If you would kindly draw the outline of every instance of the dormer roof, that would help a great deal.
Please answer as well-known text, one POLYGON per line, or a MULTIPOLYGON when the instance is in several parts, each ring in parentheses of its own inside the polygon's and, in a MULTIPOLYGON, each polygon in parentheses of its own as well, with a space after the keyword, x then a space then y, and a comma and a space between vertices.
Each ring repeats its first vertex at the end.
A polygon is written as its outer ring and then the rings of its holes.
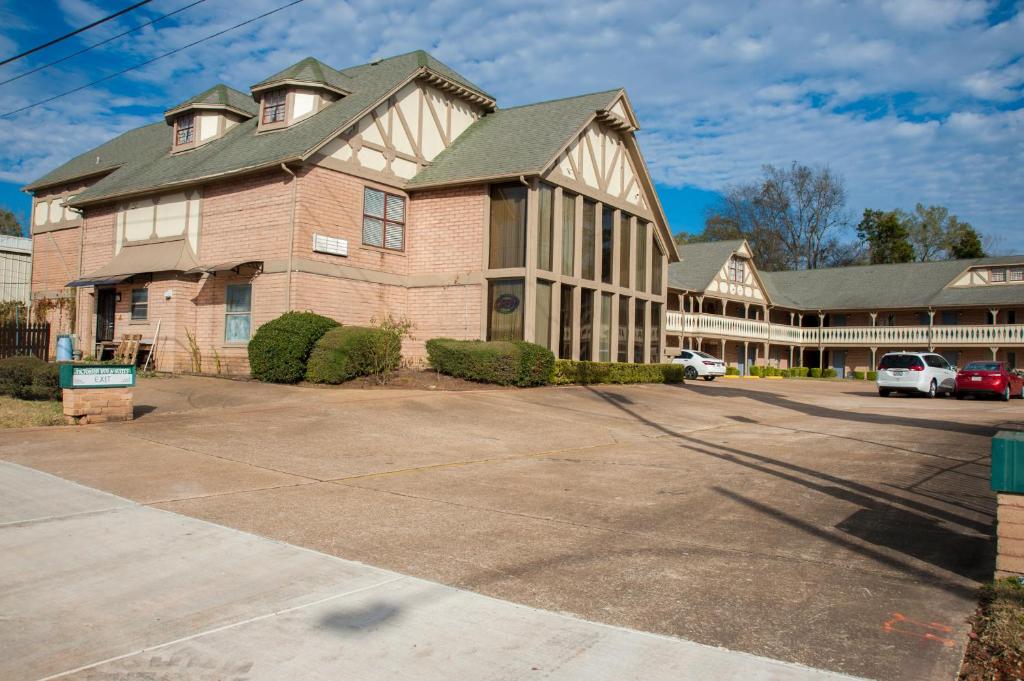
POLYGON ((312 57, 308 57, 254 85, 250 89, 254 96, 259 92, 287 85, 292 85, 319 88, 334 92, 342 96, 351 94, 352 78, 332 68, 312 57))
POLYGON ((223 84, 218 84, 213 87, 165 111, 165 118, 169 124, 174 116, 189 110, 215 110, 228 111, 239 115, 246 119, 255 116, 258 111, 257 105, 252 97, 223 84))

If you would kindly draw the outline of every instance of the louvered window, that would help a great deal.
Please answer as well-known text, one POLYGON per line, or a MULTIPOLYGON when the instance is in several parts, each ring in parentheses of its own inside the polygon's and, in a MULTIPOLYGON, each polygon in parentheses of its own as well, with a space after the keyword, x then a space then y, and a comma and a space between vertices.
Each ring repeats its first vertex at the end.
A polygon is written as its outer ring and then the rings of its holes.
POLYGON ((406 218, 406 209, 405 198, 367 187, 364 191, 363 232, 363 244, 393 250, 404 250, 404 238, 406 218))

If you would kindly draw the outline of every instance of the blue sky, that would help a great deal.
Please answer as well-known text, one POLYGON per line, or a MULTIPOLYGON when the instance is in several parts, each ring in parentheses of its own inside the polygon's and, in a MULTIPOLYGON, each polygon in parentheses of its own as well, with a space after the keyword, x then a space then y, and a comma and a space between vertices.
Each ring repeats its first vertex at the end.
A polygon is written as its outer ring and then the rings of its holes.
MULTIPOLYGON (((818 0, 562 3, 528 0, 405 2, 306 0, 269 18, 88 90, 0 121, 0 204, 25 217, 30 200, 17 187, 122 131, 160 119, 162 111, 219 81, 241 89, 310 54, 338 68, 422 47, 490 91, 503 107, 624 85, 641 119, 640 142, 674 231, 700 231, 705 210, 725 187, 757 178, 764 163, 828 165, 846 181, 852 222, 865 207, 912 209, 915 203, 942 204, 990 236, 999 252, 1024 252, 1021 217, 1024 175, 1024 1, 988 0, 869 0, 841 3, 818 0)), ((60 65, 0 87, 0 113, 68 90, 279 6, 289 0, 206 0, 181 14, 60 65)), ((0 55, 11 55, 131 4, 129 0, 0 0, 0 55)), ((194 1, 156 0, 140 10, 31 57, 0 68, 1 81, 194 1)))

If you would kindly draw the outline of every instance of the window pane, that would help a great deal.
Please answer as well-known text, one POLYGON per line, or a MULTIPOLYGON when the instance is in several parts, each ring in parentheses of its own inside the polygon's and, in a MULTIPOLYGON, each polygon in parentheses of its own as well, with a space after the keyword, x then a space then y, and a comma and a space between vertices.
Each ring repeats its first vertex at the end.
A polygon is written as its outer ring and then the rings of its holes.
POLYGON ((651 310, 650 358, 651 363, 661 363, 661 348, 660 344, 661 334, 661 304, 652 302, 650 306, 651 310))
POLYGON ((636 249, 636 269, 635 274, 636 278, 634 288, 640 291, 646 291, 647 261, 646 249, 647 239, 647 224, 638 221, 637 226, 636 249))
POLYGON ((596 203, 585 199, 583 205, 582 224, 582 275, 584 279, 594 280, 595 276, 596 220, 596 203))
POLYGON ((652 241, 651 271, 652 275, 651 292, 656 295, 660 295, 662 291, 663 254, 659 245, 656 239, 652 241))
POLYGON ((632 237, 632 231, 631 216, 623 212, 620 216, 620 230, 619 247, 620 251, 619 266, 619 285, 628 288, 630 284, 630 248, 632 237))
POLYGON ((572 328, 574 316, 573 315, 573 287, 564 284, 560 286, 560 323, 559 356, 562 359, 572 359, 572 328))
POLYGON ((611 361, 612 319, 612 293, 602 293, 601 300, 600 336, 599 343, 599 361, 607 362, 611 361))
POLYGON ((591 289, 581 289, 580 318, 579 360, 593 360, 593 325, 594 297, 595 291, 591 289))
POLYGON ((601 282, 608 284, 612 283, 613 261, 614 215, 614 210, 610 206, 604 205, 602 211, 601 282))
POLYGON ((379 219, 366 216, 363 217, 363 243, 369 245, 383 247, 383 221, 379 219))
POLYGON ((225 331, 225 340, 231 342, 242 342, 250 340, 250 315, 246 314, 226 314, 225 331))
POLYGON ((646 307, 645 301, 637 299, 634 306, 634 356, 633 361, 636 363, 642 363, 644 354, 645 336, 646 307))
POLYGON ((405 223, 405 198, 392 195, 386 195, 387 220, 401 223, 405 223))
POLYGON ((399 223, 394 223, 390 221, 386 223, 386 239, 384 245, 388 249, 402 250, 404 247, 404 225, 399 223))
POLYGON ((247 313, 251 311, 251 285, 247 284, 227 285, 226 296, 226 310, 230 313, 239 313, 243 312, 247 313))
POLYGON ((364 215, 375 216, 373 217, 384 218, 385 195, 384 192, 369 188, 364 188, 364 215))
POLYGON ((539 185, 538 198, 538 216, 537 267, 543 270, 551 271, 553 267, 552 259, 554 206, 554 187, 543 183, 539 185))
POLYGON ((489 295, 488 340, 510 341, 523 340, 523 311, 524 279, 498 279, 489 281, 489 295))
POLYGON ((562 210, 562 274, 566 276, 573 276, 574 272, 576 196, 569 194, 563 193, 562 210))
POLYGON ((131 293, 131 320, 146 320, 148 317, 148 289, 133 289, 131 293))
POLYGON ((629 323, 630 298, 625 296, 619 296, 619 303, 618 338, 617 360, 620 362, 629 362, 629 357, 628 339, 629 323))
POLYGON ((489 268, 525 267, 526 223, 527 189, 523 184, 492 185, 490 206, 489 255, 489 268))
POLYGON ((543 347, 550 348, 551 332, 551 317, 552 283, 544 281, 537 281, 537 300, 535 310, 535 342, 543 347))

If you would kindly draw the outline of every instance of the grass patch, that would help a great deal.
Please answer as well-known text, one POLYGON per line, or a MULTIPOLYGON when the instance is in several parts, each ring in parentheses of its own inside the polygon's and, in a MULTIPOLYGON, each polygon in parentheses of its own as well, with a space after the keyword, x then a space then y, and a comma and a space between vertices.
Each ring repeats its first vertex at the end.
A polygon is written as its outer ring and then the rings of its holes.
POLYGON ((0 428, 16 428, 60 425, 64 424, 63 407, 62 402, 50 401, 30 401, 17 399, 5 396, 0 396, 0 428))
POLYGON ((964 681, 999 681, 1024 678, 1024 585, 1016 578, 999 579, 981 588, 979 608, 971 619, 972 629, 959 680, 964 681))

